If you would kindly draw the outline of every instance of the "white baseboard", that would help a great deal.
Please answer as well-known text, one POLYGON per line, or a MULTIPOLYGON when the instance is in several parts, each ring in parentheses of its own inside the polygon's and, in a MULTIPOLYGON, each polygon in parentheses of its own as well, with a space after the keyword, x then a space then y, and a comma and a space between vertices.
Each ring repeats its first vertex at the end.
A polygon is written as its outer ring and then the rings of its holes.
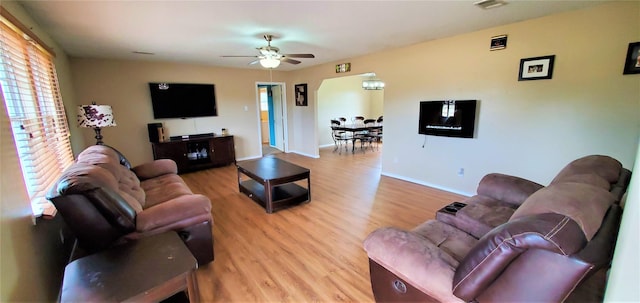
POLYGON ((464 192, 454 189, 445 187, 435 184, 430 183, 415 179, 399 175, 387 173, 385 172, 381 172, 381 176, 382 175, 397 179, 430 187, 449 192, 469 197, 473 196, 475 194, 471 193, 464 192))
POLYGON ((292 151, 290 150, 289 152, 298 154, 304 156, 312 158, 320 158, 319 155, 313 155, 305 153, 304 153, 297 151, 292 151))

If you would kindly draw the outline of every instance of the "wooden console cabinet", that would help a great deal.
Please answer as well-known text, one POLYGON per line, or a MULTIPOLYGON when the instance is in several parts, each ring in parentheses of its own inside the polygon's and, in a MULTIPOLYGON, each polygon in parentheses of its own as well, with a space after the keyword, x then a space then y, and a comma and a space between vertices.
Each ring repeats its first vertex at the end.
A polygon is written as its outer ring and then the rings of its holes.
POLYGON ((179 173, 188 172, 203 169, 228 165, 236 162, 234 142, 233 136, 216 136, 212 137, 208 137, 180 140, 175 140, 164 142, 152 143, 152 146, 154 159, 171 159, 175 161, 177 165, 179 173))

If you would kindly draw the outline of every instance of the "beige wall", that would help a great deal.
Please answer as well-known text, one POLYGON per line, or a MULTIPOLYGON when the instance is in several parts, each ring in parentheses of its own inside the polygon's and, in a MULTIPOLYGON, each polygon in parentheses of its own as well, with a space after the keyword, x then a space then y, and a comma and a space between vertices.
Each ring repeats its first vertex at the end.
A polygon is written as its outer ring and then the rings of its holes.
MULTIPOLYGON (((147 123, 163 122, 167 136, 195 134, 214 132, 220 135, 222 127, 227 129, 234 136, 236 155, 238 160, 259 156, 261 139, 258 127, 260 121, 257 88, 256 81, 266 82, 270 80, 268 71, 262 70, 234 69, 195 65, 159 62, 90 59, 73 58, 71 62, 77 99, 86 104, 94 101, 100 104, 108 104, 112 106, 117 126, 103 129, 104 143, 118 149, 134 164, 139 164, 153 159, 151 147, 148 138, 147 123), (186 119, 164 119, 154 120, 148 84, 150 82, 213 83, 215 86, 218 111, 218 116, 186 119)), ((93 144, 93 131, 86 129, 83 133, 88 144, 93 144)), ((273 80, 277 81, 280 72, 273 71, 273 80)))
MULTIPOLYGON (((615 2, 593 8, 566 13, 423 43, 408 47, 343 61, 352 63, 352 74, 374 72, 387 84, 384 93, 385 140, 383 155, 383 174, 466 194, 473 194, 480 178, 491 171, 515 174, 543 183, 548 183, 561 167, 571 160, 587 154, 608 154, 618 159, 627 167, 633 167, 640 128, 638 115, 640 111, 639 96, 640 76, 621 74, 628 43, 640 40, 640 2, 615 2), (460 139, 418 135, 417 130, 419 100, 478 99, 480 103, 475 139, 460 139), (553 80, 517 81, 520 58, 556 55, 553 80), (500 34, 508 34, 508 46, 505 50, 488 51, 490 37, 500 34), (460 168, 466 169, 463 177, 456 175, 460 168)), ((292 148, 308 154, 317 154, 319 136, 316 129, 305 128, 305 124, 318 116, 317 92, 323 79, 336 77, 333 63, 292 72, 288 76, 293 82, 309 82, 310 106, 289 121, 293 130, 292 148)))
POLYGON ((377 118, 382 111, 382 98, 377 97, 382 91, 369 91, 362 89, 362 83, 363 77, 358 75, 324 80, 318 92, 318 111, 317 118, 318 144, 320 147, 334 144, 330 134, 330 120, 342 117, 347 118, 347 123, 351 123, 351 119, 355 116, 363 116, 367 118, 377 118))

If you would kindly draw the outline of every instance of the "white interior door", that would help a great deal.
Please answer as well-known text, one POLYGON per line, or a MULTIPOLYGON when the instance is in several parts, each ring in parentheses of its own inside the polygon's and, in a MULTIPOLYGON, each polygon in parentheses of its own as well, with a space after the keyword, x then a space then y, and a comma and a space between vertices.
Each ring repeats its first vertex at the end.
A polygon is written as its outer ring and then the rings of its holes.
POLYGON ((272 85, 271 88, 273 99, 273 108, 275 135, 275 143, 274 147, 284 152, 284 115, 283 102, 282 87, 281 85, 272 85))

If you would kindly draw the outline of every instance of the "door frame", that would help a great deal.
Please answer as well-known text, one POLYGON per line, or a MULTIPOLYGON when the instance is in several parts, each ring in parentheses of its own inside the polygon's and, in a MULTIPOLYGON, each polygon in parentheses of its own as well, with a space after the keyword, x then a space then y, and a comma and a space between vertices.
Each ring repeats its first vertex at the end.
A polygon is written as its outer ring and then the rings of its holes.
POLYGON ((260 98, 259 86, 280 86, 281 90, 282 113, 283 145, 285 153, 289 152, 288 135, 288 117, 287 110, 286 83, 282 82, 256 82, 255 88, 257 109, 256 113, 257 117, 257 135, 258 133, 257 139, 260 152, 260 155, 263 156, 262 149, 262 134, 260 98))

